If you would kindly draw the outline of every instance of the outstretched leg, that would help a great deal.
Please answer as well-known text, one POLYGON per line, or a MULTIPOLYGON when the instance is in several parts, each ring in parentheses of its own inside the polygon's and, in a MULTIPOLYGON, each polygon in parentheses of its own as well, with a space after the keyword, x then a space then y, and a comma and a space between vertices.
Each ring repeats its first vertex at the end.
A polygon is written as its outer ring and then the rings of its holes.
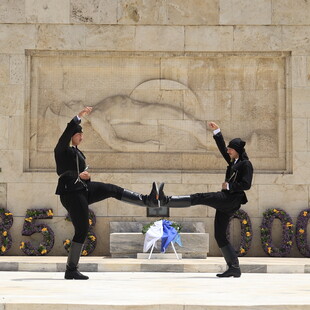
POLYGON ((108 184, 100 182, 91 182, 88 187, 89 187, 89 195, 88 200, 90 205, 91 204, 111 197, 131 204, 146 207, 158 207, 158 191, 155 182, 153 182, 152 190, 149 195, 143 195, 139 193, 128 190, 113 184, 108 184))

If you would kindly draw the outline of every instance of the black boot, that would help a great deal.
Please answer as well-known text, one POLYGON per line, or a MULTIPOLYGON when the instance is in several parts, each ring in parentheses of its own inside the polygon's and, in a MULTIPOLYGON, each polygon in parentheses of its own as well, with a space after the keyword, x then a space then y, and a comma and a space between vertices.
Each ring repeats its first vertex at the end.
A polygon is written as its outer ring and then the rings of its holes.
POLYGON ((78 271, 78 264, 80 257, 83 245, 83 244, 72 241, 71 246, 69 252, 67 263, 65 275, 65 279, 70 279, 85 280, 89 279, 89 277, 82 274, 78 271))
POLYGON ((238 257, 233 247, 229 244, 221 248, 224 258, 228 266, 228 268, 224 273, 215 275, 218 277, 240 277, 241 275, 241 271, 240 269, 238 257))
POLYGON ((158 200, 159 195, 158 192, 157 184, 153 181, 152 189, 149 195, 144 195, 125 189, 124 190, 122 195, 121 200, 122 201, 140 206, 153 207, 159 207, 158 200))
POLYGON ((190 207, 191 205, 191 196, 187 195, 188 196, 167 196, 165 195, 163 190, 164 186, 164 183, 161 183, 159 187, 159 199, 161 206, 176 208, 190 207))

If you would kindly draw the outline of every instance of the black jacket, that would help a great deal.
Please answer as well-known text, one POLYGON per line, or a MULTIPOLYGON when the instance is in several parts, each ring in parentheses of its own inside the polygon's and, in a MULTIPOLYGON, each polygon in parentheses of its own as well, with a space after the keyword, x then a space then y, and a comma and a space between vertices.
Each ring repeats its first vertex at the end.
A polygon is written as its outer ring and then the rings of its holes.
POLYGON ((79 172, 84 171, 86 167, 85 156, 81 151, 76 148, 70 146, 71 138, 77 127, 81 121, 75 116, 67 125, 67 126, 60 138, 54 150, 54 154, 56 163, 56 170, 59 177, 58 184, 56 190, 56 194, 61 195, 70 192, 80 190, 85 190, 85 186, 87 182, 76 181, 78 177, 77 160, 78 155, 79 168, 79 172))
POLYGON ((220 132, 213 136, 215 140, 219 150, 224 158, 228 164, 226 171, 225 182, 229 182, 229 193, 233 194, 236 193, 244 193, 244 197, 241 203, 244 204, 247 202, 247 198, 244 192, 245 190, 249 190, 251 187, 253 175, 253 167, 246 154, 241 154, 237 162, 236 163, 232 162, 227 150, 225 142, 223 136, 221 132, 220 132))

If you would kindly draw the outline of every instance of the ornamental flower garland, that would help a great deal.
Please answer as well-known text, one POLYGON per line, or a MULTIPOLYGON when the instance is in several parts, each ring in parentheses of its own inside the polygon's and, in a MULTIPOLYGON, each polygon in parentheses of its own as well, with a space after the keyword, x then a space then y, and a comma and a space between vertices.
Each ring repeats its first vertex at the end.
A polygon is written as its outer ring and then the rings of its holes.
POLYGON ((0 216, 2 220, 2 222, 0 225, 0 255, 3 255, 11 248, 12 244, 12 238, 10 232, 9 234, 9 229, 12 227, 13 223, 13 214, 7 210, 3 208, 0 208, 0 216))
POLYGON ((297 247, 299 251, 302 255, 306 257, 310 257, 310 247, 307 243, 307 227, 310 217, 310 208, 308 209, 302 210, 299 214, 296 225, 295 235, 297 247))
POLYGON ((236 252, 238 256, 245 256, 248 252, 250 250, 252 239, 253 232, 252 231, 252 226, 251 221, 247 213, 243 210, 239 209, 230 217, 229 224, 226 231, 226 235, 228 240, 230 240, 230 222, 235 218, 236 218, 240 221, 241 227, 241 242, 239 248, 236 252))
POLYGON ((41 233, 43 236, 43 241, 38 245, 40 246, 35 246, 29 241, 24 242, 24 241, 20 243, 20 249, 27 255, 32 256, 36 256, 45 255, 49 253, 53 247, 55 238, 53 230, 46 224, 36 224, 34 223, 36 219, 49 219, 53 217, 53 210, 49 209, 28 209, 26 212, 26 217, 24 220, 22 235, 26 236, 30 236, 35 233, 41 233))
POLYGON ((270 209, 266 210, 263 214, 263 218, 261 228, 260 227, 261 233, 261 241, 263 249, 268 256, 277 257, 283 257, 288 256, 291 250, 293 244, 294 230, 291 217, 283 210, 279 208, 270 209), (276 218, 281 221, 282 231, 282 243, 279 248, 274 245, 272 241, 272 226, 273 222, 276 218))

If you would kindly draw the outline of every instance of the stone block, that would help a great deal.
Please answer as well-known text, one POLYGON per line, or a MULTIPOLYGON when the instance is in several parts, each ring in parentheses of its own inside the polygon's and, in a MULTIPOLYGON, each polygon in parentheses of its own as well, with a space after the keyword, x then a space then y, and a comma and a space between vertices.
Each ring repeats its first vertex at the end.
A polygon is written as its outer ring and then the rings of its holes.
POLYGON ((172 263, 167 263, 155 264, 152 262, 149 263, 151 264, 146 263, 142 263, 141 266, 141 272, 175 272, 180 273, 178 272, 183 272, 184 268, 184 265, 172 263))
POLYGON ((8 209, 16 216, 20 216, 24 217, 26 213, 26 209, 35 208, 52 208, 57 205, 57 197, 54 192, 55 188, 54 186, 48 183, 8 183, 7 193, 8 209), (22 200, 22 205, 20 204, 22 200))
POLYGON ((86 33, 84 25, 64 25, 42 24, 38 29, 36 48, 39 49, 43 49, 80 50, 84 50, 85 48, 86 33))
POLYGON ((216 0, 205 1, 203 0, 195 0, 187 1, 177 0, 174 0, 167 2, 166 7, 167 16, 168 18, 167 23, 171 24, 184 25, 217 25, 219 21, 219 16, 220 12, 219 7, 219 2, 216 0))
POLYGON ((105 50, 128 51, 135 51, 135 36, 136 26, 121 26, 109 25, 105 26, 97 25, 86 25, 86 48, 89 49, 105 50))
POLYGON ((19 263, 17 262, 1 262, 0 265, 0 271, 19 271, 19 263))
POLYGON ((285 51, 289 51, 293 50, 296 52, 300 51, 307 52, 310 50, 310 43, 308 39, 310 34, 310 26, 283 26, 281 27, 282 31, 282 50, 285 51))
POLYGON ((110 0, 102 1, 98 0, 87 2, 80 0, 73 0, 69 2, 71 3, 70 10, 70 22, 73 23, 98 24, 117 24, 117 13, 118 1, 110 0))
POLYGON ((0 55, 0 86, 4 86, 8 84, 9 84, 10 78, 10 59, 8 55, 0 55))
POLYGON ((23 1, 15 0, 14 1, 10 0, 4 0, 0 2, 0 23, 25 23, 25 5, 23 1))
MULTIPOLYGON (((140 253, 143 249, 144 239, 144 235, 141 233, 129 233, 110 233, 110 252, 112 257, 130 257, 135 258, 139 252, 140 253)), ((182 254, 184 258, 206 258, 209 251, 209 235, 205 233, 180 233, 181 239, 182 239, 183 247, 179 247, 176 243, 175 245, 176 251, 182 254)), ((169 253, 173 253, 173 250, 171 246, 169 246, 166 252, 169 253)), ((154 249, 154 253, 159 251, 154 249)))
POLYGON ((305 152, 309 151, 309 133, 309 128, 308 124, 309 120, 305 118, 294 118, 293 121, 293 135, 292 139, 293 147, 294 150, 300 152, 305 152), (307 141, 308 143, 305 143, 305 136, 307 136, 307 141))
POLYGON ((270 266, 264 265, 250 265, 242 264, 241 267, 241 272, 246 273, 267 273, 267 268, 270 266))
MULTIPOLYGON (((152 253, 150 260, 151 259, 182 259, 182 254, 178 252, 176 257, 175 253, 152 253)), ((137 253, 137 259, 149 259, 150 253, 137 253)))
POLYGON ((283 208, 287 210, 291 217, 297 216, 299 212, 308 206, 308 190, 307 186, 303 185, 260 185, 259 188, 259 214, 262 214, 266 209, 271 208, 283 208))
POLYGON ((306 87, 308 83, 307 73, 309 72, 308 68, 307 67, 307 57, 305 56, 292 56, 292 87, 306 87))
POLYGON ((200 50, 209 51, 229 51, 233 50, 233 27, 227 26, 185 26, 185 51, 202 51, 200 50))
POLYGON ((184 51, 184 28, 180 26, 136 26, 135 45, 135 49, 138 51, 184 51))
POLYGON ((272 3, 272 23, 280 25, 309 25, 310 15, 310 5, 308 1, 300 0, 293 1, 287 0, 273 0, 272 3))
POLYGON ((53 2, 37 0, 27 0, 25 3, 25 11, 26 19, 27 23, 43 23, 41 24, 48 23, 64 23, 69 24, 70 4, 70 0, 54 0, 53 2))
POLYGON ((282 36, 282 28, 275 26, 253 26, 249 27, 243 26, 235 26, 233 34, 234 38, 233 45, 234 50, 239 51, 245 51, 243 50, 252 51, 283 51, 282 36))
POLYGON ((220 12, 220 20, 219 24, 222 25, 267 25, 271 24, 272 10, 272 3, 268 0, 259 0, 255 1, 255 5, 253 5, 253 1, 249 0, 242 0, 244 1, 236 0, 229 0, 231 1, 223 0, 219 0, 220 12))
POLYGON ((24 53, 25 49, 31 49, 35 48, 36 39, 36 35, 37 31, 35 25, 19 24, 0 24, 0 53, 15 54, 20 54, 24 53))

